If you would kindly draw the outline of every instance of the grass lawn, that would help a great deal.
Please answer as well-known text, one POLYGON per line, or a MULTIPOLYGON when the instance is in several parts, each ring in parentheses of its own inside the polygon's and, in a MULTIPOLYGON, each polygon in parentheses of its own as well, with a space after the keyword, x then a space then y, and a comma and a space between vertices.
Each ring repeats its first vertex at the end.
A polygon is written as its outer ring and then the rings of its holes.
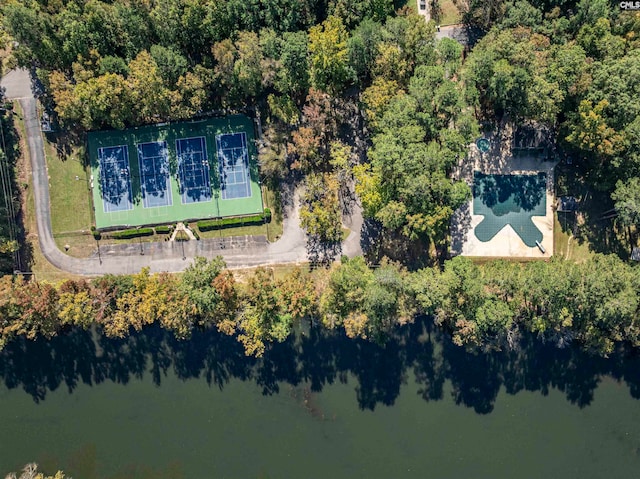
POLYGON ((74 147, 67 156, 56 144, 56 137, 49 134, 43 137, 49 180, 52 227, 54 234, 65 233, 77 233, 89 231, 91 226, 91 208, 89 190, 89 183, 86 170, 82 163, 83 153, 82 148, 74 147))
POLYGON ((397 10, 406 6, 408 6, 412 11, 413 12, 417 14, 418 12, 418 0, 398 0, 394 1, 394 6, 395 10, 397 10))
POLYGON ((559 255, 563 254, 565 258, 577 261, 583 261, 595 253, 616 254, 623 259, 628 259, 631 249, 630 239, 626 228, 622 227, 612 214, 613 210, 613 203, 608 192, 601 192, 589 189, 578 165, 568 165, 561 163, 556 168, 556 179, 555 192, 557 197, 566 195, 576 197, 580 202, 580 210, 575 216, 571 213, 557 213, 554 231, 555 252, 559 255))
POLYGON ((48 262, 41 252, 38 241, 35 211, 35 207, 33 191, 31 187, 32 181, 31 170, 28 151, 25 139, 26 135, 23 119, 23 112, 18 102, 14 101, 14 111, 17 112, 16 124, 20 137, 22 155, 20 168, 26 188, 22 191, 25 233, 26 233, 27 248, 29 252, 29 269, 38 281, 58 282, 67 279, 80 277, 60 270, 48 262))
MULTIPOLYGON (((272 271, 275 279, 279 280, 283 279, 293 272, 296 268, 300 267, 307 271, 308 269, 305 264, 299 266, 295 264, 280 264, 266 267, 264 268, 272 271)), ((241 269, 234 269, 233 272, 234 277, 238 282, 242 283, 246 282, 248 278, 258 268, 243 268, 241 269)))
MULTIPOLYGON (((461 16, 457 8, 452 0, 440 0, 440 4, 442 11, 441 18, 436 22, 442 26, 458 24, 461 22, 461 16)), ((408 6, 414 13, 418 13, 418 0, 402 0, 394 2, 396 10, 405 6, 408 6)), ((426 1, 429 3, 429 0, 426 1)))
POLYGON ((570 260, 578 262, 582 262, 587 260, 594 255, 590 248, 588 242, 581 242, 573 236, 572 232, 575 222, 573 213, 560 212, 554 214, 554 255, 570 260))
POLYGON ((442 16, 440 20, 440 25, 443 26, 457 24, 461 23, 461 16, 457 8, 453 2, 453 0, 441 0, 442 16))

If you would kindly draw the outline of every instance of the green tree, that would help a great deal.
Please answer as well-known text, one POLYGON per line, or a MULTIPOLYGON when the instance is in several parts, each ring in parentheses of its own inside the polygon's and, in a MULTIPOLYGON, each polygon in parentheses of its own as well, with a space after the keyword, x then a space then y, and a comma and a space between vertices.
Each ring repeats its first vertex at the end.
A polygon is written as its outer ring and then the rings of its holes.
POLYGON ((348 34, 344 25, 339 17, 331 16, 320 25, 316 25, 309 30, 309 44, 310 62, 309 66, 311 83, 314 87, 322 91, 335 92, 341 91, 352 77, 352 72, 349 66, 348 49, 347 44, 348 34))
POLYGON ((199 316, 202 321, 206 321, 214 316, 219 306, 221 300, 219 292, 215 285, 215 280, 222 272, 226 266, 224 260, 220 257, 216 257, 211 260, 201 257, 195 257, 193 262, 184 272, 181 279, 180 286, 183 292, 188 296, 189 300, 195 307, 195 313, 199 316))
POLYGON ((337 178, 333 175, 328 173, 322 174, 313 173, 308 175, 305 181, 305 191, 303 195, 300 211, 301 226, 309 236, 323 243, 336 243, 342 241, 342 229, 341 212, 338 195, 339 185, 337 178))
POLYGON ((388 16, 393 13, 394 8, 394 4, 393 0, 331 0, 328 9, 330 15, 335 15, 341 18, 347 27, 351 28, 359 24, 365 19, 372 19, 375 21, 383 21, 388 16))
POLYGON ((336 265, 332 268, 327 287, 323 290, 320 301, 320 307, 323 324, 331 328, 342 326, 344 322, 354 311, 363 310, 368 286, 373 280, 373 273, 366 264, 363 257, 357 257, 350 259, 344 257, 340 265, 336 265))
POLYGON ((378 52, 378 45, 382 37, 381 24, 370 19, 364 19, 352 33, 348 40, 347 44, 349 53, 349 64, 362 85, 368 83, 371 77, 371 70, 378 52))
MULTIPOLYGON (((463 73, 467 86, 478 94, 481 106, 485 112, 500 117, 506 114, 512 119, 518 121, 530 119, 554 123, 567 93, 560 88, 557 68, 553 77, 548 71, 553 62, 552 51, 548 38, 523 27, 508 30, 493 30, 479 42, 466 62, 463 73)), ((574 63, 566 64, 582 70, 583 65, 574 63)))
POLYGON ((167 87, 172 88, 177 84, 179 78, 187 73, 188 63, 186 58, 173 48, 168 48, 161 45, 152 45, 149 52, 158 69, 159 74, 163 79, 167 87))
POLYGON ((501 21, 504 17, 507 7, 507 2, 504 0, 469 0, 467 1, 455 0, 455 3, 462 15, 463 21, 466 24, 476 26, 488 31, 493 25, 501 21))
POLYGON ((457 73, 462 63, 463 46, 458 41, 445 37, 438 41, 436 45, 436 52, 438 57, 438 61, 444 68, 446 77, 450 78, 457 73))
POLYGON ((234 76, 234 85, 238 90, 243 99, 254 98, 259 94, 261 89, 262 75, 261 66, 263 58, 262 51, 257 34, 250 32, 239 32, 235 44, 237 51, 237 58, 233 66, 234 76))
POLYGON ((638 326, 640 307, 640 276, 637 272, 637 268, 631 268, 614 255, 597 255, 587 262, 574 266, 578 280, 572 294, 576 302, 573 328, 578 339, 586 349, 601 355, 606 356, 613 352, 615 344, 625 340, 634 345, 640 344, 640 336, 638 332, 638 326))
POLYGON ((61 47, 60 42, 52 33, 54 26, 50 15, 43 11, 38 3, 32 0, 28 2, 9 2, 3 6, 4 23, 9 33, 19 44, 15 52, 19 65, 28 66, 34 61, 39 65, 49 68, 60 68, 64 66, 60 60, 59 52, 61 47))
POLYGON ((308 36, 303 32, 285 32, 282 37, 280 57, 278 58, 279 64, 274 85, 276 89, 282 93, 289 94, 298 99, 308 88, 309 84, 309 73, 307 61, 308 51, 308 36))
POLYGON ((618 213, 620 219, 625 225, 640 228, 640 177, 633 177, 626 181, 617 181, 615 191, 611 194, 612 198, 615 202, 615 207, 618 213))
MULTIPOLYGON (((392 100, 380 124, 380 133, 373 138, 373 148, 368 151, 372 167, 370 174, 384 181, 370 181, 365 178, 363 171, 358 170, 357 181, 361 193, 370 198, 376 198, 375 194, 366 188, 379 188, 380 201, 375 202, 380 208, 375 212, 375 216, 387 229, 400 231, 409 238, 416 239, 422 237, 438 242, 444 238, 452 212, 466 201, 469 195, 468 187, 464 183, 451 181, 447 176, 447 172, 457 158, 435 141, 425 143, 425 131, 419 122, 418 102, 409 95, 399 95, 392 100)), ((374 213, 370 207, 366 213, 374 213)))

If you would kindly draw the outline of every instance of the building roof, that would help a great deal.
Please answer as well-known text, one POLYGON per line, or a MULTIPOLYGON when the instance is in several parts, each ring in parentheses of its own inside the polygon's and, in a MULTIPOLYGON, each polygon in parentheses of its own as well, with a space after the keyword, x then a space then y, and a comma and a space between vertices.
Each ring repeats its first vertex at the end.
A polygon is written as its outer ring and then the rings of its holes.
POLYGON ((552 145, 551 136, 549 129, 543 126, 535 124, 525 124, 517 127, 513 134, 513 148, 518 149, 532 149, 549 147, 552 145))
POLYGON ((558 206, 557 211, 562 212, 577 211, 579 204, 578 200, 572 196, 563 196, 558 199, 558 206))

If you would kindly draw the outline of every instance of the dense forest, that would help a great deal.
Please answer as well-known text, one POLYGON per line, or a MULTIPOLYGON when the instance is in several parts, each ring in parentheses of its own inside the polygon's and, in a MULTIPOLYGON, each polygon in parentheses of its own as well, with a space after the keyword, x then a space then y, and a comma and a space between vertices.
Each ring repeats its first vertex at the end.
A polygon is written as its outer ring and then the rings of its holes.
POLYGON ((49 337, 66 328, 99 325, 107 335, 120 337, 155 321, 184 338, 195 328, 213 325, 225 334, 236 335, 248 354, 261 355, 272 341, 283 341, 300 320, 344 330, 347 335, 381 342, 392 329, 424 312, 453 334, 456 344, 483 349, 515 348, 520 332, 529 331, 560 346, 576 341, 590 351, 607 355, 622 341, 637 345, 640 322, 640 270, 613 256, 598 255, 579 264, 558 260, 523 265, 499 261, 479 265, 460 257, 445 262, 450 216, 471 197, 467 183, 452 180, 451 169, 466 158, 467 145, 488 125, 531 122, 543 123, 556 133, 558 150, 577 163, 575 174, 584 187, 601 193, 617 212, 616 221, 637 237, 640 220, 640 16, 606 0, 457 1, 465 24, 481 37, 470 49, 447 37, 437 41, 435 24, 389 0, 87 0, 7 0, 2 7, 4 29, 18 44, 13 53, 18 64, 32 68, 43 87, 41 101, 54 112, 63 128, 78 132, 249 110, 263 117, 265 128, 259 166, 270 181, 302 181, 305 187, 300 219, 311 241, 333 246, 341 240, 341 214, 352 191, 357 195, 369 224, 379 229, 383 242, 373 257, 349 259, 312 275, 299 271, 279 280, 263 269, 239 283, 220 261, 197 261, 183 276, 151 275, 144 271, 133 277, 112 277, 50 285, 3 277, 0 295, 2 343, 18 335, 49 337))

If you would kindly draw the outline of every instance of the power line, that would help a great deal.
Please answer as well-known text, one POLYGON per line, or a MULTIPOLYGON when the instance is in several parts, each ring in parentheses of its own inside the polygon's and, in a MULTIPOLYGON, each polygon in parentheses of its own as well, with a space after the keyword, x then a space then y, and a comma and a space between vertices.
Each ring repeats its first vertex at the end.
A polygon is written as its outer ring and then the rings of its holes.
MULTIPOLYGON (((4 133, 4 121, 6 118, 6 109, 2 108, 0 111, 4 111, 5 113, 0 119, 0 131, 3 153, 4 158, 0 162, 0 174, 2 182, 3 193, 5 200, 5 205, 7 209, 9 230, 10 240, 17 243, 17 228, 15 224, 16 216, 14 205, 14 199, 12 185, 12 177, 9 170, 9 164, 4 133)), ((21 269, 19 249, 14 252, 14 261, 18 266, 21 269)))

